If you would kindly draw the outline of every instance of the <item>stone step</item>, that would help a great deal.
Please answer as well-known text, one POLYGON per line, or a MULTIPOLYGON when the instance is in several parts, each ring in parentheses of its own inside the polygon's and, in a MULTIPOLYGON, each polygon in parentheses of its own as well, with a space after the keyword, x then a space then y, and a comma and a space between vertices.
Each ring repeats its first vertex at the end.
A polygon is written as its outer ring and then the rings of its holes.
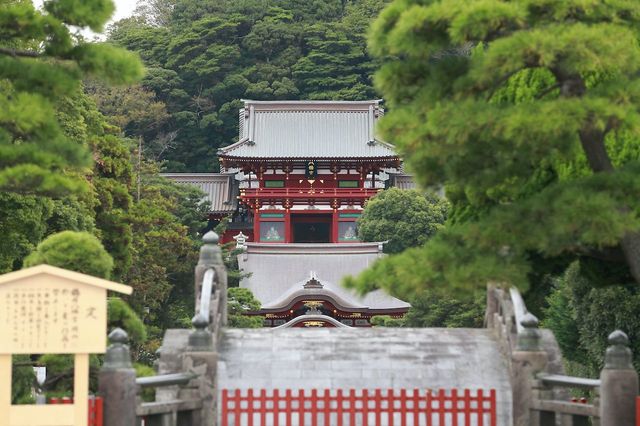
POLYGON ((219 389, 365 389, 387 388, 424 389, 495 389, 497 393, 499 425, 511 425, 511 390, 507 364, 490 332, 485 329, 424 329, 380 328, 316 329, 290 328, 277 330, 269 329, 228 329, 223 331, 221 340, 218 376, 219 389))

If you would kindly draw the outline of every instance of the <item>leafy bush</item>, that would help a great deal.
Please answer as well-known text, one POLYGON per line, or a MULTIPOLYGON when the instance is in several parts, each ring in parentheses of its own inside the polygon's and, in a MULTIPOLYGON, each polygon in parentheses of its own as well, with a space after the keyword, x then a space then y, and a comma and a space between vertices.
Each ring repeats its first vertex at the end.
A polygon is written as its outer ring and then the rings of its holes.
POLYGON ((118 297, 109 297, 107 306, 108 312, 109 328, 119 327, 123 329, 128 333, 130 341, 135 344, 143 343, 147 338, 147 332, 144 323, 127 303, 118 297))
MULTIPOLYGON (((154 376, 156 373, 152 367, 142 364, 138 363, 134 363, 133 365, 136 373, 136 377, 147 377, 154 376)), ((151 387, 141 389, 141 397, 143 401, 148 402, 155 400, 155 388, 151 387)))
POLYGON ((446 294, 425 291, 410 300, 411 307, 405 316, 399 320, 388 316, 376 316, 371 319, 372 325, 386 327, 435 327, 458 328, 477 328, 482 327, 485 313, 484 294, 480 294, 474 299, 463 300, 454 298, 446 294))
POLYGON ((562 351, 568 372, 572 374, 590 377, 597 377, 603 365, 605 351, 608 345, 607 338, 612 331, 619 329, 625 332, 629 337, 635 366, 640 372, 640 320, 637 315, 640 310, 640 292, 637 285, 631 282, 626 285, 604 285, 598 282, 597 275, 585 261, 579 262, 572 263, 563 275, 556 280, 554 290, 547 299, 548 305, 542 325, 553 331, 562 351))
POLYGON ((410 247, 418 246, 424 243, 438 231, 446 220, 449 205, 447 201, 433 194, 426 194, 416 190, 403 190, 396 188, 391 188, 378 194, 367 202, 361 218, 358 222, 358 231, 360 239, 364 241, 388 241, 384 249, 386 253, 398 253, 410 247))
POLYGON ((86 232, 63 231, 50 236, 40 243, 37 247, 24 261, 25 268, 41 264, 47 264, 106 279, 110 277, 114 265, 113 260, 101 243, 96 237, 86 232))
POLYGON ((35 375, 33 369, 30 365, 30 359, 28 355, 14 355, 12 359, 12 391, 11 400, 12 404, 30 404, 34 402, 34 399, 31 392, 32 387, 35 385, 35 375))
POLYGON ((237 287, 228 288, 228 326, 235 328, 259 328, 263 326, 264 322, 264 317, 260 316, 247 316, 243 314, 249 311, 255 311, 260 309, 260 303, 253 295, 249 289, 237 287))

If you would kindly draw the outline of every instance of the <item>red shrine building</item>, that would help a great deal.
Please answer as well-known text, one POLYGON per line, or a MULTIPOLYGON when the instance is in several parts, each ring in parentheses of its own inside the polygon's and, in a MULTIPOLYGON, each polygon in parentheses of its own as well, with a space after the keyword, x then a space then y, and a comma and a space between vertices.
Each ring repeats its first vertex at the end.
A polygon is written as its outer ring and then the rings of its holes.
POLYGON ((412 178, 402 172, 401 161, 391 145, 377 138, 375 134, 376 121, 385 113, 377 101, 246 101, 239 113, 239 137, 237 142, 218 151, 221 173, 199 174, 164 174, 177 182, 193 184, 204 190, 211 205, 210 221, 230 217, 222 242, 234 241, 243 251, 238 258, 239 267, 247 274, 240 285, 250 289, 263 307, 252 314, 265 316, 265 327, 369 327, 372 315, 403 316, 410 305, 378 290, 362 296, 339 285, 345 276, 358 274, 382 255, 382 244, 358 241, 357 221, 367 200, 390 186, 408 189, 413 187, 412 178))

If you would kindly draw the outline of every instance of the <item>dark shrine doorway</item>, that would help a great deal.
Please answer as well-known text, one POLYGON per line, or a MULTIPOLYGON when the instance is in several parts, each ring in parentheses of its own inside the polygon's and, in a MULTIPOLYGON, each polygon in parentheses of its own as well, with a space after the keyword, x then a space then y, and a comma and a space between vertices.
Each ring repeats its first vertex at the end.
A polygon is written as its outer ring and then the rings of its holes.
POLYGON ((331 214, 292 214, 291 218, 293 243, 327 243, 331 242, 331 226, 332 218, 331 214))

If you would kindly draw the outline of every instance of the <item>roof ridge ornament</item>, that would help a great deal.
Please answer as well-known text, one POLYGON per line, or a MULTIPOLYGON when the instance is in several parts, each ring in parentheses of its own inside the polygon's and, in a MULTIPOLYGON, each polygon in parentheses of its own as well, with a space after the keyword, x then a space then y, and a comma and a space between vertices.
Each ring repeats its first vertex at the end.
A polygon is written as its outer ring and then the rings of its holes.
POLYGON ((317 278, 316 275, 314 271, 310 271, 310 278, 303 286, 303 288, 308 289, 321 289, 324 287, 323 286, 317 278))

